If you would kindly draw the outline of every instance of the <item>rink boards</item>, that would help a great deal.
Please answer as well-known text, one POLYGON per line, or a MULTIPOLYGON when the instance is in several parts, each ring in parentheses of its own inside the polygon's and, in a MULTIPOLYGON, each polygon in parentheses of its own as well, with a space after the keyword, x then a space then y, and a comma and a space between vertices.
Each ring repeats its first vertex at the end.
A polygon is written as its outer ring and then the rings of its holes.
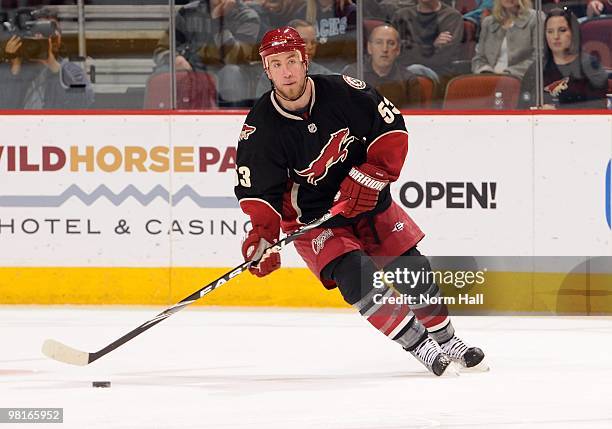
MULTIPOLYGON (((44 115, 0 117, 4 137, 0 147, 0 297, 4 303, 170 304, 194 291, 240 261, 240 243, 249 220, 238 210, 233 194, 236 143, 245 115, 44 115)), ((472 312, 565 312, 612 313, 610 179, 610 161, 612 157, 612 121, 610 115, 416 115, 405 117, 410 137, 409 155, 400 178, 391 191, 427 234, 419 248, 428 255, 469 257, 468 269, 485 270, 487 281, 468 290, 471 295, 484 294, 484 304, 456 306, 472 312)), ((245 274, 206 297, 201 304, 324 307, 345 306, 337 292, 326 292, 307 271, 292 248, 283 253, 283 269, 263 281, 245 274)), ((465 268, 439 257, 442 268, 455 271, 465 268)))

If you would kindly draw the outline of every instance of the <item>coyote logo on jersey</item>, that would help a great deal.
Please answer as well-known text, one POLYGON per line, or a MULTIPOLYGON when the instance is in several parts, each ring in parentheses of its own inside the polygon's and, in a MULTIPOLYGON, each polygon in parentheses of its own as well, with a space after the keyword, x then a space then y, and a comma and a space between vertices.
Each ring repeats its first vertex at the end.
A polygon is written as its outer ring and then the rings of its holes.
POLYGON ((240 135, 239 141, 246 140, 248 140, 249 136, 256 131, 256 127, 252 126, 249 125, 245 123, 242 128, 240 135))
POLYGON ((330 167, 339 162, 344 162, 348 155, 348 146, 356 137, 350 136, 348 128, 344 128, 332 134, 327 144, 326 144, 317 158, 311 162, 308 168, 300 171, 294 170, 299 175, 307 178, 307 182, 314 185, 326 176, 330 167))
POLYGON ((555 81, 544 87, 544 90, 549 93, 554 97, 558 96, 560 93, 568 88, 569 77, 565 77, 565 78, 555 81))

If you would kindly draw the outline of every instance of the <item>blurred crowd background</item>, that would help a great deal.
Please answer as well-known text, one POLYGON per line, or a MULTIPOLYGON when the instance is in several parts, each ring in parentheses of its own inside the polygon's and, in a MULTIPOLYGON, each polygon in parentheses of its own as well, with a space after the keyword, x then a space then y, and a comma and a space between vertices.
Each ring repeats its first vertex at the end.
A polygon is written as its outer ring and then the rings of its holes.
POLYGON ((477 109, 607 109, 612 85, 612 0, 523 0, 195 0, 0 0, 0 109, 246 109, 271 88, 257 51, 264 32, 287 24, 297 29, 306 42, 310 74, 342 73, 365 80, 401 109, 477 109))

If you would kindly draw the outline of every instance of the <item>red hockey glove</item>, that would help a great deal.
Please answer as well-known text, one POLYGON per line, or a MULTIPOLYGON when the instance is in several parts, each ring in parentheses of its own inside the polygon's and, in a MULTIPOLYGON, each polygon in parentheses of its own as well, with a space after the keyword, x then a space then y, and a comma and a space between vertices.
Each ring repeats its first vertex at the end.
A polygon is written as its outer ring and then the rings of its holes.
POLYGON ((341 182, 340 189, 336 197, 337 201, 349 200, 342 212, 342 215, 349 218, 374 209, 378 201, 379 192, 389 183, 388 174, 383 170, 371 164, 365 163, 359 166, 354 167, 350 170, 348 176, 341 182))
POLYGON ((242 253, 246 261, 256 260, 260 261, 249 267, 249 271, 253 274, 259 277, 265 276, 281 267, 280 254, 276 251, 269 251, 264 253, 265 249, 277 241, 277 237, 266 228, 259 226, 254 226, 247 236, 242 245, 242 253))

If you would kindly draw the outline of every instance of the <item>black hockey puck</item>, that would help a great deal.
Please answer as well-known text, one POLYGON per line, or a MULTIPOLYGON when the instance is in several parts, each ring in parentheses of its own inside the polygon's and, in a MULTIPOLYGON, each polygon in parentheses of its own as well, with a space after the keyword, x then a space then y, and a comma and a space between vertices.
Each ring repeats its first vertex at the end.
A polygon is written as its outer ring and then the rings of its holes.
POLYGON ((111 382, 109 381, 93 381, 92 384, 93 387, 106 388, 110 388, 111 386, 111 382))

